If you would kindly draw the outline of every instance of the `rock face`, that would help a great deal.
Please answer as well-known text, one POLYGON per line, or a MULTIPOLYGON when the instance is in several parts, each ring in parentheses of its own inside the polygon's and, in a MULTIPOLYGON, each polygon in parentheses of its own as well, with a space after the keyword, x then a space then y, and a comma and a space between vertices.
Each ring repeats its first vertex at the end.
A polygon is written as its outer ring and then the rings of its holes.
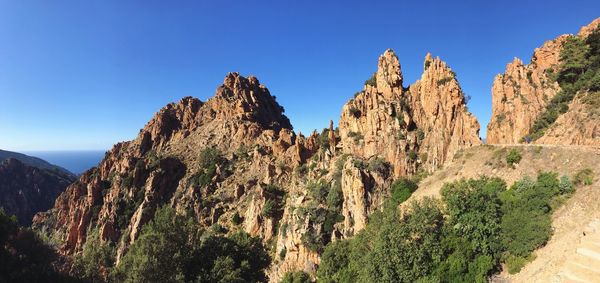
POLYGON ((558 69, 561 46, 569 35, 563 35, 555 39, 544 43, 542 47, 536 49, 530 63, 525 65, 517 58, 507 65, 506 72, 495 77, 492 89, 492 116, 488 126, 487 143, 494 144, 516 144, 522 142, 523 137, 528 134, 531 127, 537 118, 541 115, 550 99, 556 95, 560 89, 559 85, 551 77, 558 69))
POLYGON ((417 129, 417 138, 421 141, 419 153, 419 157, 426 171, 431 172, 451 160, 455 153, 460 149, 481 144, 479 133, 480 126, 476 118, 466 108, 466 98, 460 87, 455 74, 446 64, 438 58, 433 59, 429 53, 425 59, 425 70, 420 80, 409 87, 411 108, 417 129), (421 140, 419 128, 423 130, 424 136, 421 140))
POLYGON ((430 172, 441 166, 461 148, 480 144, 478 123, 474 116, 467 111, 465 97, 451 69, 438 58, 433 59, 429 53, 425 59, 425 69, 421 79, 406 89, 402 85, 402 75, 397 57, 391 50, 387 50, 379 59, 378 70, 374 77, 376 81, 365 85, 364 90, 358 94, 344 106, 340 120, 340 133, 343 143, 343 152, 367 159, 381 157, 391 164, 395 177, 415 173, 420 168, 430 172))
POLYGON ((9 158, 0 163, 0 206, 10 215, 16 215, 20 225, 26 226, 30 225, 34 214, 51 208, 58 195, 63 192, 68 185, 72 183, 75 179, 73 175, 56 169, 40 168, 27 165, 15 158, 9 158))
POLYGON ((143 128, 135 140, 115 145, 98 166, 84 174, 59 197, 50 211, 36 215, 34 226, 41 231, 47 231, 62 242, 61 252, 68 256, 79 254, 86 243, 89 231, 97 230, 102 241, 116 243, 118 262, 136 240, 143 225, 149 221, 157 207, 164 205, 175 207, 180 213, 190 215, 204 228, 218 224, 230 233, 242 229, 273 247, 273 262, 268 274, 270 281, 278 282, 286 272, 303 270, 314 276, 323 246, 332 240, 352 236, 367 224, 369 215, 378 209, 389 193, 389 187, 396 177, 413 174, 420 170, 431 171, 444 164, 461 148, 479 144, 478 123, 466 109, 464 96, 452 72, 443 62, 428 55, 425 62, 426 69, 420 81, 409 88, 403 88, 399 61, 393 51, 386 51, 379 60, 377 74, 361 94, 344 106, 338 131, 331 122, 320 134, 316 131, 307 137, 295 133, 282 108, 268 90, 254 77, 245 78, 236 73, 228 73, 214 97, 205 102, 187 97, 160 110, 143 128), (315 190, 325 190, 334 195, 334 202, 324 201, 315 190), (337 219, 333 226, 324 219, 337 219))
MULTIPOLYGON (((545 110, 551 99, 560 91, 560 87, 553 77, 560 67, 560 54, 563 44, 571 35, 561 35, 555 39, 546 42, 539 48, 535 49, 530 63, 524 64, 520 59, 516 58, 508 64, 505 73, 496 76, 492 89, 492 116, 488 127, 487 142, 491 144, 515 144, 524 142, 524 138, 529 132, 535 121, 545 110)), ((597 135, 593 122, 583 128, 581 134, 577 128, 581 124, 560 123, 556 121, 551 130, 545 133, 543 137, 535 141, 535 143, 570 144, 598 144, 597 135)), ((578 37, 585 38, 600 24, 600 18, 595 20, 590 24, 581 28, 578 37)), ((571 102, 575 104, 568 113, 567 117, 558 119, 573 122, 587 120, 583 117, 575 118, 579 113, 571 113, 577 111, 577 102, 571 102)))
POLYGON ((379 208, 388 194, 391 182, 397 177, 411 175, 420 171, 431 172, 445 164, 459 149, 481 144, 479 136, 479 124, 473 115, 467 111, 465 97, 452 70, 442 61, 427 54, 421 79, 407 88, 403 87, 401 68, 397 57, 392 50, 387 50, 379 59, 377 71, 371 80, 366 83, 363 91, 358 94, 344 106, 340 120, 340 133, 343 153, 354 158, 345 163, 342 175, 343 207, 344 225, 340 227, 341 237, 349 237, 364 228, 371 213, 379 208), (385 162, 389 167, 377 170, 373 164, 377 164, 378 160, 385 162), (367 169, 356 166, 357 160, 368 164, 367 169))

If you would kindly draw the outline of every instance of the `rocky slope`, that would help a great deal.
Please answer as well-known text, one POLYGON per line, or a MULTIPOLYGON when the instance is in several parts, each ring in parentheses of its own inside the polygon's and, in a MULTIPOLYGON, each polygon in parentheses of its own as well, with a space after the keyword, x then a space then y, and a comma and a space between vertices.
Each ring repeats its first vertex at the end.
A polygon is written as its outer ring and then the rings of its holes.
POLYGON ((301 270, 314 274, 323 247, 332 240, 351 236, 364 227, 370 213, 377 209, 389 192, 390 185, 396 177, 413 174, 422 170, 431 171, 445 163, 459 149, 479 144, 477 121, 466 109, 464 96, 452 71, 438 58, 426 57, 423 78, 409 88, 403 88, 399 61, 392 51, 387 51, 380 57, 374 85, 367 85, 363 92, 344 106, 338 131, 332 123, 320 133, 315 132, 307 137, 295 133, 282 108, 259 81, 253 77, 245 78, 236 73, 229 73, 213 98, 205 102, 187 97, 160 110, 140 132, 135 140, 115 145, 98 166, 84 174, 59 197, 50 211, 36 215, 33 226, 60 241, 63 255, 74 256, 81 252, 90 231, 97 230, 103 242, 113 242, 117 245, 116 260, 120 260, 159 205, 174 206, 180 213, 190 215, 202 226, 232 232, 242 229, 263 239, 271 251, 273 262, 268 274, 271 281, 277 282, 286 272, 301 270))
POLYGON ((64 191, 67 186, 73 182, 75 178, 72 174, 64 172, 52 167, 44 168, 40 168, 28 165, 15 158, 8 158, 0 163, 0 205, 8 215, 16 215, 20 225, 27 225, 31 224, 32 218, 36 213, 50 209, 58 195, 64 191))
MULTIPOLYGON (((507 65, 505 73, 496 76, 492 88, 492 116, 488 127, 487 142, 491 144, 515 144, 523 142, 535 122, 545 110, 551 99, 558 94, 561 89, 555 77, 561 65, 560 56, 563 45, 571 35, 562 35, 554 39, 546 42, 540 47, 535 49, 530 63, 525 64, 517 58, 507 65)), ((596 126, 598 122, 597 118, 591 119, 577 104, 576 100, 568 112, 561 117, 562 121, 555 123, 552 130, 546 132, 543 137, 534 142, 542 144, 600 144, 600 136, 596 126)), ((581 28, 577 36, 584 39, 600 24, 600 18, 581 28)))
POLYGON ((543 137, 537 140, 536 143, 543 144, 566 144, 579 145, 600 146, 600 108, 596 105, 582 102, 594 95, 596 100, 600 101, 600 93, 582 93, 569 104, 569 111, 560 116, 550 128, 546 132, 543 137))

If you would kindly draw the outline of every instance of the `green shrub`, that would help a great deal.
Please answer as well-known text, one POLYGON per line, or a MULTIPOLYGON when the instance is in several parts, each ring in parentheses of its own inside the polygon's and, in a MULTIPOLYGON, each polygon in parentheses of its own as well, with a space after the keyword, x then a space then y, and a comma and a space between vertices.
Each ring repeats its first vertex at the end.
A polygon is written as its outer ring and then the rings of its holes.
POLYGON ((407 200, 417 188, 417 184, 413 181, 405 178, 400 178, 402 179, 397 180, 392 184, 391 191, 391 198, 395 204, 399 204, 407 200))
POLYGON ((308 221, 309 225, 309 230, 301 238, 303 245, 310 250, 320 252, 322 252, 325 246, 329 243, 336 223, 343 221, 344 217, 340 213, 342 207, 343 199, 341 184, 341 169, 336 169, 332 183, 328 184, 322 180, 315 182, 309 182, 306 189, 308 198, 306 202, 298 208, 298 215, 308 221))
POLYGON ((190 183, 195 186, 203 188, 210 184, 212 180, 216 173, 217 166, 221 166, 225 163, 225 159, 223 158, 218 150, 213 148, 204 148, 199 154, 199 170, 195 174, 190 177, 190 183))
POLYGON ((506 157, 506 160, 507 164, 512 166, 513 165, 517 164, 521 161, 522 157, 520 152, 516 149, 514 149, 514 148, 510 150, 506 157))
POLYGON ((330 148, 330 141, 329 134, 330 130, 328 128, 324 128, 321 132, 317 137, 316 141, 319 146, 320 149, 324 151, 325 150, 330 148))
POLYGON ((363 160, 361 159, 354 159, 352 162, 353 167, 354 167, 358 169, 363 170, 367 168, 367 166, 363 160))
POLYGON ((341 187, 341 183, 339 186, 332 186, 329 190, 326 201, 329 208, 337 211, 341 210, 343 202, 343 195, 341 187))
POLYGON ((300 176, 306 175, 308 172, 308 168, 306 164, 303 164, 295 168, 295 173, 300 176))
POLYGON ((559 188, 559 192, 562 194, 568 194, 572 192, 573 192, 574 188, 573 189, 573 184, 570 180, 568 176, 562 176, 560 179, 559 188))
POLYGON ((446 183, 443 187, 441 192, 448 216, 448 224, 456 234, 458 236, 466 238, 475 252, 497 258, 501 251, 500 238, 501 233, 500 218, 502 214, 501 208, 502 204, 498 194, 506 190, 506 185, 504 181, 498 178, 492 178, 482 177, 478 179, 462 180, 451 183, 446 183))
POLYGON ((73 269, 78 278, 80 278, 92 281, 102 278, 102 275, 99 269, 104 268, 110 271, 113 266, 116 253, 115 247, 110 242, 106 243, 102 243, 97 229, 94 229, 87 235, 85 244, 84 244, 82 253, 75 258, 73 269))
POLYGON ((417 136, 417 140, 420 141, 424 140, 425 136, 425 134, 423 130, 421 129, 417 129, 416 134, 417 136))
POLYGON ((321 263, 317 271, 317 276, 320 282, 351 282, 356 281, 356 274, 353 274, 347 270, 353 268, 350 265, 353 250, 351 246, 351 243, 358 240, 361 236, 357 236, 354 240, 344 240, 333 242, 326 247, 321 257, 321 263))
POLYGON ((441 245, 443 221, 443 215, 437 203, 426 198, 421 202, 414 202, 409 208, 409 212, 403 215, 399 221, 391 220, 382 227, 379 234, 373 239, 372 250, 365 254, 364 266, 359 276, 358 282, 411 282, 432 273, 443 257, 443 249, 441 245))
POLYGON ((532 78, 532 72, 533 71, 529 70, 526 75, 529 82, 529 83, 533 85, 534 83, 533 79, 532 78))
POLYGON ((408 159, 412 161, 416 161, 418 157, 417 152, 414 150, 410 150, 407 154, 408 159))
POLYGON ((266 217, 271 218, 275 216, 277 211, 275 202, 269 199, 267 199, 264 204, 261 213, 262 216, 266 217))
POLYGON ((227 229, 218 223, 214 223, 216 224, 211 225, 210 230, 215 234, 223 234, 227 232, 227 229))
POLYGON ((153 170, 159 167, 162 157, 158 155, 157 154, 156 152, 152 150, 147 153, 146 159, 148 164, 148 168, 149 170, 153 170))
POLYGON ((240 145, 234 154, 237 159, 246 160, 246 161, 250 160, 251 156, 251 152, 250 154, 251 149, 246 145, 240 145))
POLYGON ((282 283, 308 283, 312 282, 309 276, 309 275, 304 272, 300 271, 296 271, 298 272, 289 272, 285 274, 281 282, 282 283))
POLYGON ((386 160, 380 157, 378 157, 370 159, 368 164, 367 169, 372 172, 377 172, 383 175, 386 175, 388 171, 389 165, 386 160))
POLYGON ((398 140, 406 140, 406 134, 401 131, 399 131, 397 137, 398 140))
POLYGON ((562 47, 560 55, 560 61, 561 65, 556 78, 560 85, 567 83, 574 84, 586 68, 587 59, 586 56, 589 49, 583 40, 576 36, 572 36, 567 38, 562 47))
POLYGON ((501 114, 496 115, 496 120, 498 124, 502 123, 505 119, 506 117, 505 113, 501 113, 501 114))
POLYGON ((318 203, 325 203, 327 197, 329 192, 329 187, 323 182, 312 182, 307 185, 307 189, 309 197, 314 201, 318 203))
POLYGON ((590 185, 593 183, 594 179, 594 173, 592 169, 587 168, 579 171, 578 171, 574 177, 574 183, 579 186, 584 185, 590 185))
POLYGON ((342 170, 346 162, 350 156, 349 154, 343 154, 337 161, 336 159, 335 166, 335 170, 340 171, 342 170))
POLYGON ((207 168, 215 165, 220 163, 221 162, 223 158, 222 158, 220 153, 217 149, 213 148, 204 148, 199 154, 199 167, 202 168, 207 168))
POLYGON ((281 195, 285 193, 283 190, 276 185, 272 184, 263 184, 262 187, 264 191, 271 195, 281 195))
POLYGON ((321 252, 325 245, 325 240, 322 234, 315 231, 311 228, 309 228, 301 237, 301 241, 304 247, 305 247, 309 250, 316 252, 321 252))
POLYGON ((127 174, 121 177, 121 185, 125 188, 130 188, 133 184, 133 174, 127 174))
POLYGON ((550 203, 553 198, 560 195, 559 181, 556 173, 546 172, 539 174, 536 181, 526 178, 515 183, 511 188, 502 195, 503 203, 503 212, 504 214, 502 218, 503 242, 509 255, 521 257, 527 257, 536 249, 546 243, 552 234, 551 219, 551 207, 550 203))
POLYGON ((352 105, 349 109, 349 113, 356 118, 360 117, 361 115, 361 111, 357 108, 353 106, 352 105))
POLYGON ((440 78, 437 82, 437 85, 440 86, 445 84, 453 80, 453 78, 451 77, 446 77, 441 79, 440 78))
POLYGON ((530 260, 529 258, 517 256, 510 255, 505 261, 506 264, 508 269, 509 274, 515 274, 519 272, 530 260))
POLYGON ((424 64, 424 70, 427 70, 431 64, 431 61, 427 60, 426 60, 424 64))
POLYGON ((234 225, 238 225, 242 223, 243 222, 243 218, 241 217, 237 211, 233 214, 233 215, 231 219, 231 220, 234 225))
POLYGON ((349 132, 348 135, 348 137, 353 139, 355 143, 356 143, 363 139, 363 135, 357 132, 349 132))
POLYGON ((376 87, 377 84, 376 73, 373 73, 372 77, 365 81, 365 85, 369 85, 375 87, 376 87))
POLYGON ((288 249, 284 248, 280 251, 279 255, 279 259, 281 260, 284 260, 287 253, 287 250, 288 249))

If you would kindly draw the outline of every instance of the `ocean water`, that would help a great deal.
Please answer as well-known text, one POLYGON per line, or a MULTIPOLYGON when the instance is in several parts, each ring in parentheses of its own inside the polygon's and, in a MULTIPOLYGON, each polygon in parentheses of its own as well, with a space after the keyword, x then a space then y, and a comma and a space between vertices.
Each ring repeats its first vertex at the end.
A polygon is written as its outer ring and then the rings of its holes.
POLYGON ((77 175, 78 175, 99 164, 104 157, 106 151, 102 150, 89 150, 85 151, 34 151, 22 152, 25 154, 43 159, 50 163, 60 166, 68 170, 77 175))

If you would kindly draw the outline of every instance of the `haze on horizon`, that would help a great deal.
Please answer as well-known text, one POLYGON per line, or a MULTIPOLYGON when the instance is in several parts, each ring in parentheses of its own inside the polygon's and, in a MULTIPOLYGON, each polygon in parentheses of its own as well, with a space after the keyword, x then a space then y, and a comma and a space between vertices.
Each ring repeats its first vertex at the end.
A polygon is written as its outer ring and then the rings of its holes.
POLYGON ((393 48, 401 61, 405 87, 418 79, 422 72, 424 55, 429 52, 447 62, 456 73, 464 92, 472 97, 468 106, 481 123, 481 136, 485 137, 487 124, 491 114, 491 87, 495 75, 504 72, 505 66, 516 56, 528 63, 533 49, 561 34, 573 33, 596 17, 600 2, 587 0, 572 5, 562 1, 438 2, 335 1, 317 2, 266 1, 259 3, 228 1, 182 1, 173 6, 161 1, 26 1, 0 1, 0 136, 0 148, 13 151, 107 149, 117 142, 134 138, 146 122, 162 107, 185 96, 194 96, 204 101, 211 97, 227 72, 237 71, 244 75, 255 75, 276 96, 296 130, 305 133, 327 126, 330 119, 337 123, 342 106, 357 91, 376 69, 378 56, 388 48, 393 48))

